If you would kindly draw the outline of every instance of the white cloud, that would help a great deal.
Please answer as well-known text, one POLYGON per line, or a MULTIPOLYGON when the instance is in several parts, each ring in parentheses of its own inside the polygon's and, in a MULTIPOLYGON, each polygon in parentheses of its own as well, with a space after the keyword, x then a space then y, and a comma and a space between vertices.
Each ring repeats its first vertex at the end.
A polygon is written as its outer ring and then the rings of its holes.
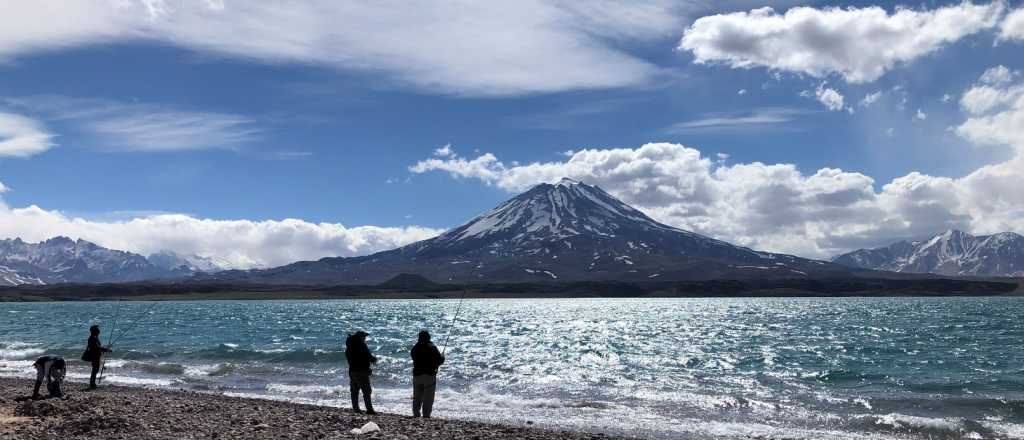
POLYGON ((841 75, 850 83, 864 83, 874 81, 898 64, 909 62, 967 36, 997 26, 1005 8, 1004 2, 997 1, 986 5, 976 5, 968 2, 929 10, 898 8, 890 14, 881 7, 851 8, 824 8, 798 7, 790 9, 781 15, 769 7, 749 11, 707 16, 697 20, 685 31, 678 49, 692 51, 697 63, 724 63, 734 68, 766 67, 771 69, 823 77, 833 73, 841 75))
POLYGON ((17 114, 0 112, 0 157, 27 157, 47 151, 55 145, 52 141, 53 135, 47 132, 44 126, 36 120, 17 114))
POLYGON ((331 68, 379 73, 391 81, 433 93, 480 95, 502 95, 641 85, 660 73, 658 67, 620 49, 626 43, 651 41, 669 36, 681 26, 677 7, 667 0, 639 4, 613 1, 577 2, 526 0, 496 4, 458 1, 427 2, 341 2, 329 0, 274 2, 213 2, 41 0, 6 4, 0 18, 0 61, 32 53, 89 45, 138 41, 170 44, 199 52, 269 63, 301 63, 331 68))
POLYGON ((1024 40, 1024 7, 1022 7, 1010 12, 1003 21, 1000 26, 1000 39, 1005 40, 1024 40))
POLYGON ((922 121, 927 119, 927 114, 923 112, 919 107, 914 115, 914 119, 922 121))
MULTIPOLYGON (((259 132, 254 121, 243 116, 225 113, 182 110, 174 107, 144 104, 130 104, 104 99, 92 99, 48 95, 2 99, 0 103, 20 110, 37 113, 50 119, 66 121, 97 138, 96 148, 108 151, 129 151, 152 152, 228 148, 234 148, 257 139, 259 132)), ((294 159, 294 157, 276 157, 280 159, 294 159)))
MULTIPOLYGON (((876 188, 874 179, 864 174, 826 167, 807 175, 791 164, 738 163, 730 165, 704 156, 698 150, 677 144, 653 143, 636 148, 582 149, 562 161, 507 165, 489 153, 476 159, 424 160, 409 168, 413 172, 443 171, 462 178, 474 178, 512 192, 521 191, 541 182, 554 182, 565 176, 601 187, 662 222, 750 247, 814 257, 826 257, 856 248, 882 245, 899 239, 926 236, 952 227, 984 234, 1009 230, 1024 232, 1024 193, 1017 188, 1024 175, 1024 160, 1020 155, 1007 162, 986 166, 960 178, 936 177, 914 172, 876 188)), ((1024 110, 1012 116, 1004 115, 992 120, 968 120, 959 130, 968 137, 968 133, 1002 133, 996 138, 977 139, 995 142, 1024 139, 1024 110)))
POLYGON ((868 94, 861 100, 860 105, 863 107, 869 107, 876 103, 882 96, 882 92, 874 92, 869 94, 868 94))
POLYGON ((845 109, 844 96, 836 90, 832 88, 825 87, 825 84, 821 84, 815 91, 814 95, 818 101, 831 111, 841 111, 845 109))
POLYGON ((440 157, 446 157, 450 156, 454 154, 450 144, 447 144, 442 147, 435 149, 434 155, 440 157))
POLYGON ((1024 155, 1024 83, 1014 83, 1009 80, 1000 80, 993 82, 994 77, 1002 78, 1002 75, 989 75, 994 69, 990 69, 961 97, 961 105, 971 116, 956 128, 956 132, 963 137, 977 144, 990 145, 1008 145, 1017 149, 1018 154, 1024 155))
POLYGON ((313 260, 330 256, 356 256, 396 247, 437 235, 441 230, 419 227, 384 227, 370 226, 348 227, 334 223, 312 223, 295 219, 254 221, 246 220, 221 220, 205 219, 179 214, 155 214, 117 221, 99 221, 67 216, 57 211, 46 210, 34 205, 23 208, 10 208, 0 200, 0 237, 19 237, 27 241, 39 241, 59 235, 85 239, 110 248, 132 251, 145 255, 163 250, 169 250, 186 255, 195 254, 207 257, 233 268, 244 268, 278 266, 301 260, 313 260))
MULTIPOLYGON (((1024 95, 1024 84, 1012 84, 1018 74, 1001 65, 986 70, 975 84, 962 95, 960 102, 961 107, 971 115, 981 115, 1005 108, 1007 106, 1011 105, 1024 95)), ((972 125, 976 122, 969 121, 972 125)))
POLYGON ((979 80, 980 83, 996 86, 1001 86, 1011 82, 1018 73, 1013 71, 1002 65, 998 65, 998 66, 987 69, 982 75, 979 80))
POLYGON ((940 100, 942 103, 946 103, 952 100, 952 96, 951 95, 947 93, 942 96, 940 100))
POLYGON ((710 113, 699 119, 675 123, 666 129, 667 132, 676 134, 704 132, 727 132, 744 131, 754 129, 762 129, 768 126, 775 126, 793 121, 799 116, 808 112, 802 110, 786 108, 760 108, 748 113, 710 113))
POLYGON ((747 92, 747 90, 745 89, 741 89, 736 93, 739 95, 745 95, 747 92))

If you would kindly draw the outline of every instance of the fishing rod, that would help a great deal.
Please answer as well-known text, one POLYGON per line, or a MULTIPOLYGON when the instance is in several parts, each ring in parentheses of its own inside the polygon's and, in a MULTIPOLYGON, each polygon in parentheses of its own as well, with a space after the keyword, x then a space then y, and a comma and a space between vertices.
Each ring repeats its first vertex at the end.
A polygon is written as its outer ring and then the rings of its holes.
POLYGON ((450 338, 454 327, 456 323, 464 300, 466 295, 466 291, 467 290, 463 289, 463 293, 459 301, 457 308, 456 313, 449 328, 444 344, 442 352, 442 356, 444 356, 450 338))
MULTIPOLYGON (((128 328, 124 329, 115 338, 113 328, 109 337, 107 348, 109 349, 120 340, 120 338, 135 328, 145 317, 159 302, 154 302, 143 311, 138 318, 136 318, 128 328)), ((104 356, 101 365, 100 375, 98 379, 98 383, 102 384, 102 379, 105 372, 105 368, 106 356, 104 356)), ((115 318, 114 328, 116 328, 117 319, 115 318)), ((118 304, 120 307, 120 299, 118 304)), ((118 308, 118 314, 119 312, 119 307, 118 308)))
MULTIPOLYGON (((111 347, 113 342, 114 337, 114 333, 117 327, 121 303, 120 297, 117 302, 113 323, 110 332, 108 336, 108 341, 107 348, 111 347)), ((98 383, 102 383, 102 380, 105 373, 105 365, 107 358, 105 355, 102 359, 100 370, 100 374, 98 379, 98 383)))

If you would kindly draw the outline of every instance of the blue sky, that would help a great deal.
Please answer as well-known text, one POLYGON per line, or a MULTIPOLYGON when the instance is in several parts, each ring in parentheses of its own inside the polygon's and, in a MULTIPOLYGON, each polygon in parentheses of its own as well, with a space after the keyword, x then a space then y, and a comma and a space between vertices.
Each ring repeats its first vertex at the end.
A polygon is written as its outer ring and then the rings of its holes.
POLYGON ((990 179, 965 179, 987 166, 1009 181, 1021 171, 1012 123, 1016 104, 1007 102, 973 111, 961 100, 972 88, 986 86, 1015 98, 1024 68, 1024 24, 1019 3, 715 2, 588 3, 584 6, 541 1, 491 10, 481 5, 438 3, 420 12, 386 4, 282 3, 277 10, 236 2, 68 2, 20 4, 0 24, 0 117, 0 178, 3 191, 0 235, 36 240, 61 233, 143 253, 166 249, 212 257, 232 266, 266 266, 301 258, 365 253, 423 238, 487 210, 522 189, 563 174, 597 184, 664 222, 746 245, 821 258, 852 247, 880 245, 894 238, 926 236, 951 226, 979 233, 1021 229, 1015 198, 990 179), (902 192, 882 188, 896 179, 920 175, 929 178, 902 192), (854 194, 847 205, 819 205, 818 199, 854 194), (246 238, 220 242, 203 235, 221 236, 237 227, 246 238), (843 170, 838 177, 811 179, 822 168, 843 170), (1001 66, 1001 79, 984 82, 984 73, 1001 66), (990 124, 974 131, 963 127, 974 118, 990 124), (979 131, 1011 130, 991 140, 979 131), (329 27, 334 23, 350 23, 351 32, 329 27), (970 191, 994 195, 984 204, 970 191), (592 151, 590 162, 569 152, 592 151), (472 162, 489 153, 491 161, 472 162))

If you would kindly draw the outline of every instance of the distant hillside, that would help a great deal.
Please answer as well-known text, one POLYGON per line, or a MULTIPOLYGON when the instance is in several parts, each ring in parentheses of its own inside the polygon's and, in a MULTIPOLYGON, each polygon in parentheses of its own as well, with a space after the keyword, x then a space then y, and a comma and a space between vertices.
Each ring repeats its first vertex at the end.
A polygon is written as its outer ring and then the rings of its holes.
POLYGON ((833 262, 851 267, 907 273, 930 273, 949 276, 1024 276, 1024 237, 1011 231, 992 235, 975 236, 956 230, 950 230, 926 240, 918 241, 901 241, 882 248, 857 250, 834 258, 833 262))

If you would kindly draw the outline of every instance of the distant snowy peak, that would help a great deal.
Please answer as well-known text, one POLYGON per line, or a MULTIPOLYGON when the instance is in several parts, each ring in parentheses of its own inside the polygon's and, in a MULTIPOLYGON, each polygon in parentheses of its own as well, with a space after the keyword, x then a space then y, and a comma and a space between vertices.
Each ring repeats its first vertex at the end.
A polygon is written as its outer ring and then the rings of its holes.
POLYGON ((150 255, 147 258, 150 262, 158 267, 168 270, 185 270, 191 272, 203 272, 207 273, 220 271, 225 269, 221 264, 217 263, 214 259, 193 254, 189 255, 179 254, 168 250, 164 250, 150 255))
POLYGON ((918 241, 902 241, 883 248, 859 250, 835 257, 833 262, 854 267, 912 273, 932 273, 944 275, 969 276, 1024 276, 1024 237, 1011 231, 990 235, 976 236, 957 230, 950 230, 926 240, 918 241))
POLYGON ((618 200, 597 187, 565 178, 555 184, 541 184, 485 213, 469 222, 438 237, 438 242, 455 242, 463 240, 503 236, 515 231, 514 238, 534 240, 538 238, 567 238, 582 235, 592 235, 612 237, 622 229, 682 231, 654 221, 641 212, 618 200))
POLYGON ((180 277, 196 272, 189 268, 165 268, 155 265, 141 255, 123 251, 108 249, 83 239, 73 240, 67 237, 54 237, 38 243, 27 243, 19 238, 0 240, 0 285, 41 284, 66 283, 72 282, 81 283, 127 282, 150 279, 180 277))

